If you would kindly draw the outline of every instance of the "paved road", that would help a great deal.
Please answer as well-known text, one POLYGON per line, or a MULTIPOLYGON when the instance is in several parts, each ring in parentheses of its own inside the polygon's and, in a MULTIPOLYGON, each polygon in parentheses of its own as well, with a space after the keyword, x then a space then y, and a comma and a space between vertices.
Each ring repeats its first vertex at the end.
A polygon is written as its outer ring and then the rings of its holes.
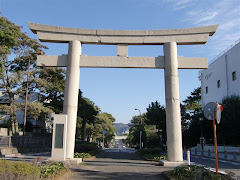
POLYGON ((83 164, 73 167, 72 170, 74 172, 72 177, 69 179, 74 180, 79 179, 83 180, 87 180, 91 179, 98 180, 114 179, 119 180, 135 180, 133 179, 142 180, 140 179, 149 180, 162 180, 166 179, 160 174, 164 171, 171 170, 169 168, 158 166, 158 163, 155 163, 142 160, 141 158, 134 153, 118 152, 108 152, 110 151, 104 153, 97 158, 93 160, 86 160, 83 164))
MULTIPOLYGON (((226 172, 230 172, 230 171, 234 173, 235 173, 235 174, 240 180, 240 163, 233 162, 229 161, 219 160, 218 164, 219 170, 220 171, 226 172)), ((194 163, 203 165, 214 169, 215 171, 215 159, 213 159, 197 156, 191 156, 191 162, 195 162, 194 163)))

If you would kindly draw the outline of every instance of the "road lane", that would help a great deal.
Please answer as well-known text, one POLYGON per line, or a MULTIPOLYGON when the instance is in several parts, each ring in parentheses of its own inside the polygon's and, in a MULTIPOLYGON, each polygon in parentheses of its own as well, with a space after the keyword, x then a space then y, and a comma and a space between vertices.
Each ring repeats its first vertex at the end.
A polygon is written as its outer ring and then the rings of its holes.
POLYGON ((164 171, 170 170, 173 168, 168 168, 157 165, 159 164, 154 162, 145 161, 135 153, 119 152, 111 152, 110 153, 108 149, 107 152, 103 153, 97 158, 93 160, 86 160, 83 164, 73 167, 72 170, 74 171, 73 175, 71 179, 73 180, 80 179, 85 180, 92 179, 103 180, 107 179, 126 180, 124 179, 133 180, 135 179, 140 180, 142 179, 147 180, 165 180, 161 173, 164 171))
MULTIPOLYGON (((231 172, 235 173, 235 174, 240 180, 240 163, 238 163, 230 161, 219 160, 218 164, 219 170, 220 171, 227 172, 225 173, 231 172)), ((211 158, 202 157, 198 156, 191 156, 191 162, 195 162, 194 163, 203 165, 207 167, 209 167, 215 169, 215 159, 211 158)))

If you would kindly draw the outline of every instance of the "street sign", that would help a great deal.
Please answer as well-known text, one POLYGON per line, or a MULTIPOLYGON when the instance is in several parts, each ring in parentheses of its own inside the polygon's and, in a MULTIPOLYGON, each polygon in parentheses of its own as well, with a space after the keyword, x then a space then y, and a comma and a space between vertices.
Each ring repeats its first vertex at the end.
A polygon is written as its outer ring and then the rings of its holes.
POLYGON ((218 104, 217 105, 216 118, 218 125, 220 123, 221 117, 221 113, 223 110, 223 106, 218 104))

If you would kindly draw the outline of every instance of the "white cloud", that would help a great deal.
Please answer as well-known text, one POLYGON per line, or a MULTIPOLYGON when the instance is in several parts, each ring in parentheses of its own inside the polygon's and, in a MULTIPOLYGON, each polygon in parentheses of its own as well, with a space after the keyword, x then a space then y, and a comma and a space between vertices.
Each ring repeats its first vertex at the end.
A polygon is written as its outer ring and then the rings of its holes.
MULTIPOLYGON (((218 11, 210 11, 212 12, 204 11, 190 11, 188 14, 189 18, 188 16, 188 21, 192 21, 193 24, 201 24, 199 25, 206 23, 210 22, 208 21, 214 20, 219 13, 218 11)), ((207 25, 209 24, 204 24, 207 25)))
POLYGON ((181 10, 186 8, 190 6, 192 1, 193 0, 172 0, 173 6, 174 6, 174 10, 181 10))
POLYGON ((184 17, 182 20, 183 23, 189 23, 195 26, 203 26, 210 25, 219 24, 217 31, 212 38, 211 36, 208 43, 207 42, 208 49, 210 56, 214 54, 218 54, 225 50, 229 46, 233 43, 240 38, 240 14, 239 16, 240 9, 240 5, 239 1, 235 0, 221 0, 217 1, 209 0, 208 2, 204 1, 199 1, 195 4, 191 4, 188 8, 184 9, 184 17))

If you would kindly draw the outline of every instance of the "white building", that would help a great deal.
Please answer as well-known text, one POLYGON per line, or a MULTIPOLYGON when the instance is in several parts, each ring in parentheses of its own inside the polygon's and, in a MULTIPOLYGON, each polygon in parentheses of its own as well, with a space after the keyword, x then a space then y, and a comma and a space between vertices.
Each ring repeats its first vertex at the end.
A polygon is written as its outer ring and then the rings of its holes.
POLYGON ((227 96, 236 95, 240 96, 240 38, 236 43, 227 49, 210 64, 208 69, 204 70, 201 71, 200 80, 201 80, 202 98, 202 107, 203 107, 209 102, 221 102, 223 98, 227 96))
MULTIPOLYGON (((49 120, 47 119, 42 119, 36 120, 32 118, 28 117, 27 117, 26 121, 31 123, 33 132, 45 132, 47 128, 48 133, 49 132, 52 130, 49 130, 49 123, 51 126, 52 122, 45 122, 49 120)), ((0 104, 9 104, 9 96, 2 91, 0 91, 0 104)), ((10 118, 10 116, 4 111, 0 111, 0 124, 3 124, 7 122, 10 118)), ((17 110, 16 114, 16 118, 18 122, 18 124, 23 124, 24 120, 24 112, 21 110, 17 110)), ((28 102, 39 102, 39 93, 38 93, 34 92, 36 93, 32 93, 29 95, 29 99, 28 102)), ((25 103, 25 99, 18 96, 15 96, 15 102, 24 104, 25 103)))

